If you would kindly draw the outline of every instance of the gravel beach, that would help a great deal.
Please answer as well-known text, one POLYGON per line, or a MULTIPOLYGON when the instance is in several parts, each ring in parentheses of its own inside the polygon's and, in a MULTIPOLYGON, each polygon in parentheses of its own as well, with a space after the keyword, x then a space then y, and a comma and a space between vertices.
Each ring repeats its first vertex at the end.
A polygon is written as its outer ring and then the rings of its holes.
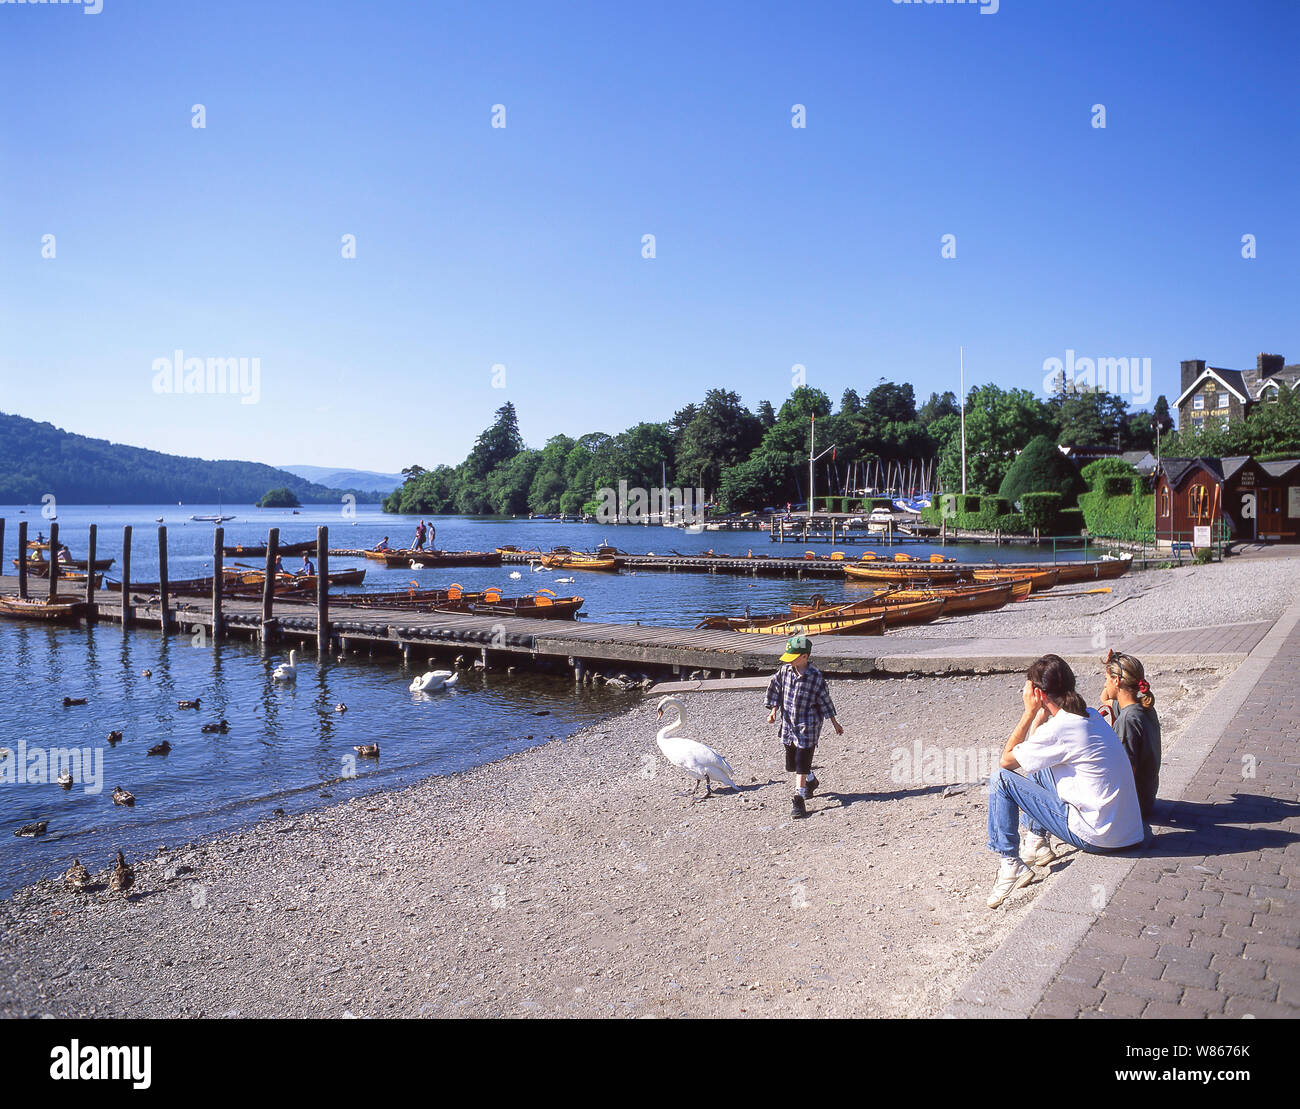
MULTIPOLYGON (((727 754, 743 788, 696 802, 683 795, 692 782, 660 757, 653 700, 566 739, 467 772, 265 823, 214 841, 165 848, 135 863, 136 883, 129 898, 100 887, 79 895, 52 881, 28 887, 0 904, 0 1014, 11 1016, 732 1016, 736 1015, 933 1016, 1028 911, 1049 873, 992 912, 983 905, 997 864, 985 847, 985 790, 973 771, 986 772, 1020 710, 1016 675, 842 680, 831 683, 846 736, 826 732, 817 762, 824 783, 803 823, 790 821, 790 792, 773 726, 766 725, 761 691, 688 694, 685 733, 727 754)), ((1294 595, 1300 561, 1259 561, 1134 575, 1121 581, 1138 630, 1273 618, 1294 595)), ((1225 670, 1152 670, 1167 750, 1227 677, 1225 670)), ((1018 606, 1001 626, 951 635, 1079 634, 1081 612, 1067 602, 1106 600, 1101 596, 1018 606)), ((1094 704, 1101 686, 1096 674, 1080 675, 1082 690, 1094 704)))

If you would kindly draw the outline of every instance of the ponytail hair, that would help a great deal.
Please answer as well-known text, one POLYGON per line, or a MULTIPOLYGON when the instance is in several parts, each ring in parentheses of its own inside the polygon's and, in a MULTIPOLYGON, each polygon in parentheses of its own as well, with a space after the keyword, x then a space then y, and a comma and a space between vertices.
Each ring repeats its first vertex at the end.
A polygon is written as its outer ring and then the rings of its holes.
POLYGON ((1075 715, 1087 716, 1086 702, 1076 691, 1075 675, 1067 662, 1058 655, 1050 654, 1040 658, 1029 667, 1027 674, 1029 681, 1065 711, 1075 715))
POLYGON ((1146 679, 1143 665, 1136 657, 1112 651, 1106 662, 1106 674, 1115 680, 1120 688, 1131 694, 1143 709, 1150 710, 1155 707, 1155 698, 1146 679))

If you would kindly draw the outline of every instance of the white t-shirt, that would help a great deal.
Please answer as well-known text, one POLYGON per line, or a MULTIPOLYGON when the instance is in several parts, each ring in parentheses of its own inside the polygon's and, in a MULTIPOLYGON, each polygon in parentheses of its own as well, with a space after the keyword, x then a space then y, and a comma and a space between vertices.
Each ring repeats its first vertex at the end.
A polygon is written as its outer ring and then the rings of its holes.
POLYGON ((1084 842, 1102 848, 1122 848, 1142 842, 1145 834, 1131 763, 1117 735, 1096 709, 1090 707, 1086 718, 1062 710, 1036 730, 1010 752, 1027 774, 1049 767, 1059 797, 1068 804, 1068 827, 1084 842))

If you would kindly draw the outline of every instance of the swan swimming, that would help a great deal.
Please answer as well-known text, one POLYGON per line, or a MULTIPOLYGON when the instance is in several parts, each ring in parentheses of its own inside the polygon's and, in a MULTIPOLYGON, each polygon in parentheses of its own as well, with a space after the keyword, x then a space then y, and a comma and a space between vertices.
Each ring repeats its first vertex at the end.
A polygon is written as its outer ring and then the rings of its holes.
POLYGON ((513 571, 508 575, 510 579, 515 580, 521 579, 522 575, 519 571, 513 571))
POLYGON ((678 720, 665 726, 658 732, 657 741, 660 750, 668 761, 697 780, 691 792, 693 797, 701 779, 706 783, 705 798, 711 795, 711 778, 717 778, 727 786, 739 792, 739 788, 733 780, 734 771, 726 758, 710 747, 700 742, 675 735, 684 725, 684 703, 676 697, 666 696, 657 705, 657 718, 661 719, 665 708, 670 705, 677 706, 678 720))
POLYGON ((415 677, 410 684, 409 688, 410 692, 430 692, 446 689, 456 684, 459 675, 449 670, 430 670, 422 675, 415 677))
POLYGON ((297 674, 296 671, 296 650, 290 650, 289 663, 283 663, 276 667, 272 674, 272 680, 284 682, 295 682, 297 674))
POLYGON ((577 580, 571 576, 570 577, 554 579, 556 584, 572 584, 577 580))

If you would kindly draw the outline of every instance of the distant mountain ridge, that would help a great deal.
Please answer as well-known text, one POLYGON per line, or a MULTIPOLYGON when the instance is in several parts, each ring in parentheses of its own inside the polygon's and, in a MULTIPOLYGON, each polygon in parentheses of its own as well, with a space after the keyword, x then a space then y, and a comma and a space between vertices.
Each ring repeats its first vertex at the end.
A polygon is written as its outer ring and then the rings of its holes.
POLYGON ((405 480, 403 475, 352 469, 302 465, 280 466, 280 469, 309 481, 337 488, 362 487, 389 492, 401 486, 405 480))
POLYGON ((364 504, 380 501, 389 489, 356 486, 336 487, 317 483, 290 472, 261 463, 191 458, 86 437, 15 415, 0 413, 0 503, 20 504, 37 503, 47 493, 68 504, 153 504, 177 501, 205 504, 253 504, 273 487, 289 488, 303 504, 338 502, 348 493, 364 504))

